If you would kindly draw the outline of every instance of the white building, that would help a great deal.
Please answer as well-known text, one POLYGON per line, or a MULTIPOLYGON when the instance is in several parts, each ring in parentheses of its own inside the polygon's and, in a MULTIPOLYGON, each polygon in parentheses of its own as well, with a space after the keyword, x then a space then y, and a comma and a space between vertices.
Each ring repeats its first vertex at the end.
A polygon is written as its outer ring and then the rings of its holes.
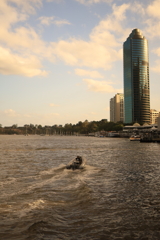
POLYGON ((154 109, 151 109, 150 112, 150 124, 158 124, 158 120, 159 112, 154 109))
POLYGON ((115 123, 120 121, 123 122, 124 120, 124 94, 120 93, 117 93, 114 97, 110 99, 110 120, 111 122, 115 122, 115 123))
POLYGON ((157 119, 158 125, 158 131, 160 131, 160 112, 159 115, 157 119))

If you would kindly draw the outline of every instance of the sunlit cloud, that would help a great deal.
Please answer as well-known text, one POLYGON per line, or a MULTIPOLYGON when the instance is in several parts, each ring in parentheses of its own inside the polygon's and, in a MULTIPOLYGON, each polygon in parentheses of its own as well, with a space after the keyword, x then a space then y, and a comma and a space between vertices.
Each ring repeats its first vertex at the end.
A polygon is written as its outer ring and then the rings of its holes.
POLYGON ((78 2, 82 4, 88 5, 89 4, 94 4, 103 2, 108 3, 110 3, 114 0, 75 0, 78 2))
MULTIPOLYGON (((34 29, 30 27, 18 27, 11 32, 11 24, 21 21, 27 20, 27 15, 24 14, 20 15, 21 11, 17 12, 15 7, 8 6, 4 0, 4 10, 6 7, 6 14, 2 22, 6 22, 5 19, 8 21, 8 25, 4 27, 2 26, 0 30, 0 41, 5 42, 5 44, 8 48, 12 48, 12 56, 14 57, 13 50, 17 52, 15 56, 16 60, 18 55, 23 59, 32 58, 31 64, 33 60, 34 55, 34 64, 27 65, 28 69, 22 69, 22 65, 17 60, 16 65, 20 64, 20 70, 14 72, 17 74, 22 74, 28 76, 46 75, 46 72, 41 70, 41 65, 40 61, 45 58, 50 61, 55 62, 56 58, 62 60, 68 65, 80 67, 85 66, 85 67, 96 68, 111 69, 113 65, 116 61, 122 60, 122 33, 126 34, 122 24, 126 18, 126 12, 130 5, 128 4, 123 4, 119 6, 114 5, 112 6, 113 12, 98 24, 91 32, 89 36, 90 40, 86 41, 80 39, 72 38, 65 40, 61 40, 57 42, 48 43, 42 40, 40 35, 38 35, 34 29), (8 16, 8 9, 10 14, 8 16), (36 67, 32 66, 36 65, 36 67)), ((50 17, 43 17, 39 18, 40 22, 45 25, 56 24, 56 25, 71 24, 66 20, 57 20, 54 16, 50 17)), ((28 1, 27 5, 23 4, 23 8, 28 9, 30 3, 31 8, 36 7, 41 5, 41 1, 36 0, 34 1, 28 1)), ((9 74, 13 73, 6 66, 5 71, 0 69, 1 74, 7 74, 7 69, 9 74)), ((22 7, 19 0, 12 0, 18 3, 22 7)), ((97 3, 101 1, 89 1, 91 3, 97 3)), ((93 78, 88 72, 86 76, 93 78)), ((84 3, 88 1, 81 1, 84 3)), ((94 73, 95 76, 98 73, 94 73)), ((103 77, 99 75, 100 78, 103 77)))
POLYGON ((146 24, 147 26, 144 30, 148 37, 149 38, 151 38, 160 37, 160 30, 159 32, 160 26, 160 21, 156 21, 152 19, 148 19, 147 21, 146 19, 146 24))
POLYGON ((109 112, 110 111, 110 107, 106 107, 104 110, 109 112))
POLYGON ((96 68, 111 69, 113 65, 113 63, 119 60, 122 60, 122 43, 121 41, 122 33, 126 32, 123 30, 122 23, 125 19, 125 13, 129 6, 130 5, 124 4, 118 7, 115 4, 113 7, 113 13, 103 20, 93 29, 90 35, 90 39, 88 42, 80 39, 72 38, 66 41, 62 40, 56 43, 55 42, 51 44, 53 49, 54 54, 68 65, 76 66, 80 66, 80 67, 84 66, 92 68, 96 68))
POLYGON ((31 77, 39 75, 44 76, 48 75, 47 74, 47 72, 43 70, 41 70, 42 67, 40 62, 39 61, 36 57, 31 55, 25 58, 13 53, 8 49, 7 49, 0 47, 0 73, 6 75, 21 75, 31 77))
POLYGON ((114 86, 111 86, 108 82, 104 81, 99 81, 91 79, 83 79, 83 80, 86 84, 89 91, 98 92, 113 93, 121 92, 124 90, 120 89, 116 89, 112 87, 114 86))
POLYGON ((66 20, 61 19, 63 20, 56 20, 56 17, 53 16, 49 17, 43 16, 39 18, 39 19, 41 23, 41 24, 49 26, 49 25, 54 24, 58 26, 65 25, 67 24, 68 25, 72 24, 70 23, 66 20))
POLYGON ((97 113, 95 112, 90 112, 91 115, 97 115, 97 113))
POLYGON ((148 37, 148 39, 158 37, 160 37, 160 30, 159 32, 160 24, 160 20, 159 22, 160 16, 159 11, 160 5, 160 1, 158 0, 154 0, 156 1, 151 1, 151 2, 147 7, 143 2, 141 3, 135 2, 130 6, 132 6, 131 9, 132 13, 133 11, 135 12, 135 16, 140 17, 141 17, 141 20, 139 20, 145 24, 144 30, 144 32, 148 37))
MULTIPOLYGON (((125 25, 127 11, 135 11, 135 9, 142 13, 143 19, 147 26, 145 32, 151 37, 160 36, 160 22, 155 22, 153 17, 159 17, 157 10, 160 3, 156 0, 145 8, 142 4, 136 2, 132 3, 119 5, 113 4, 112 7, 112 13, 102 20, 101 20, 97 26, 93 28, 89 35, 89 40, 87 41, 78 38, 72 37, 66 40, 60 40, 56 42, 46 42, 42 39, 41 35, 36 32, 34 28, 27 25, 22 26, 16 25, 17 23, 24 22, 29 18, 30 14, 34 14, 37 8, 42 6, 42 0, 30 0, 26 1, 16 0, 12 0, 13 5, 9 5, 10 0, 1 0, 1 9, 2 13, 0 19, 3 23, 0 30, 1 55, 0 60, 1 65, 0 70, 0 74, 13 74, 22 75, 30 77, 39 76, 46 76, 47 72, 43 70, 42 61, 46 59, 54 63, 57 60, 61 60, 67 65, 79 67, 84 67, 108 70, 112 68, 116 61, 121 61, 123 57, 122 48, 122 43, 130 31, 125 25), (151 17, 146 20, 145 16, 147 14, 151 17), (7 55, 10 63, 7 65, 7 55)), ((39 19, 43 25, 49 26, 51 24, 55 24, 59 26, 66 24, 72 24, 66 20, 57 19, 55 16, 48 17, 42 16, 39 19)), ((91 71, 85 72, 81 70, 76 70, 75 73, 80 76, 85 76, 91 78, 102 78, 102 75, 95 71, 91 71)), ((108 3, 108 0, 75 0, 83 4, 88 4, 104 2, 108 3)), ((52 0, 52 2, 62 2, 58 1, 52 0)))
POLYGON ((51 112, 44 114, 45 113, 40 114, 35 112, 29 113, 17 112, 15 110, 11 109, 7 109, 5 110, 0 112, 1 115, 1 119, 5 118, 6 120, 7 118, 7 125, 8 125, 15 123, 16 125, 18 121, 18 125, 24 125, 24 118, 27 124, 29 121, 30 123, 35 124, 39 124, 39 121, 40 123, 45 125, 48 124, 53 125, 55 120, 58 120, 60 116, 60 114, 56 112, 51 112))
POLYGON ((148 14, 152 17, 155 17, 160 19, 159 8, 160 10, 160 1, 158 0, 153 1, 149 6, 148 6, 146 10, 148 14))
POLYGON ((64 0, 46 0, 47 2, 51 2, 60 3, 66 1, 64 0))
POLYGON ((155 63, 154 67, 150 67, 150 69, 154 72, 160 73, 160 60, 159 59, 155 61, 155 63))
POLYGON ((40 75, 41 76, 46 76, 47 72, 42 69, 42 63, 41 65, 42 58, 47 58, 54 62, 54 58, 50 56, 49 46, 46 45, 46 44, 36 32, 33 28, 29 27, 24 27, 22 26, 14 28, 15 24, 21 22, 26 21, 28 17, 28 14, 33 14, 36 7, 41 5, 41 0, 35 0, 31 1, 31 0, 26 1, 16 0, 12 0, 11 2, 16 5, 10 5, 8 4, 10 1, 2 0, 1 3, 1 10, 0 21, 4 23, 0 29, 0 45, 1 43, 0 52, 0 74, 10 75, 10 74, 27 76, 32 77, 40 75))
POLYGON ((54 24, 58 26, 66 25, 70 25, 71 23, 69 21, 65 20, 56 20, 55 19, 54 24))
POLYGON ((49 17, 41 16, 43 17, 38 18, 39 21, 40 19, 41 24, 45 25, 49 25, 53 23, 54 17, 55 16, 49 17))
POLYGON ((22 9, 23 12, 25 12, 33 14, 36 12, 36 8, 40 8, 42 5, 42 1, 44 0, 29 0, 25 1, 19 0, 1 0, 1 6, 5 3, 12 3, 14 4, 21 9, 22 9))
POLYGON ((17 112, 12 109, 6 109, 5 111, 4 109, 4 114, 8 117, 15 117, 13 118, 20 116, 18 115, 20 114, 16 113, 17 112))
POLYGON ((95 71, 90 71, 82 69, 75 69, 75 74, 79 76, 87 76, 93 78, 103 78, 103 77, 99 72, 95 71))
POLYGON ((55 107, 59 106, 59 105, 52 103, 50 103, 49 106, 51 107, 55 107))
POLYGON ((139 17, 145 17, 146 13, 146 7, 143 7, 145 6, 141 3, 137 2, 135 2, 131 3, 130 7, 131 6, 130 10, 135 13, 134 17, 136 18, 136 16, 138 13, 139 17))

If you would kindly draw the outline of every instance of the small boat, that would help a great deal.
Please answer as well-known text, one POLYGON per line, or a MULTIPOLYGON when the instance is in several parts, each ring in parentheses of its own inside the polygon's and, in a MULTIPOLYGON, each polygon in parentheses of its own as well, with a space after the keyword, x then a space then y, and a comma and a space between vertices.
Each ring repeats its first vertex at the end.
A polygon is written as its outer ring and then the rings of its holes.
POLYGON ((66 167, 66 169, 73 169, 71 170, 79 169, 83 169, 86 161, 84 160, 86 159, 81 156, 77 156, 77 157, 70 161, 69 163, 66 167))
POLYGON ((130 140, 131 141, 140 141, 141 138, 140 135, 133 135, 129 138, 130 140))
POLYGON ((120 137, 120 134, 119 133, 115 131, 112 131, 108 133, 108 137, 120 137))

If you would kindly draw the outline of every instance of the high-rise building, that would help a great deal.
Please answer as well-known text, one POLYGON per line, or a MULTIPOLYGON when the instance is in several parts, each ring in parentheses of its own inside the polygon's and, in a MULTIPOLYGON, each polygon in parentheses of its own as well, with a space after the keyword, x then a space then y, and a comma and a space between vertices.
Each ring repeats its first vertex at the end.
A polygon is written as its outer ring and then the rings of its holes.
POLYGON ((117 93, 114 97, 110 99, 110 120, 111 122, 115 122, 115 123, 120 121, 123 122, 124 118, 124 110, 123 112, 124 106, 124 95, 121 93, 117 93))
POLYGON ((156 109, 151 109, 150 112, 150 124, 158 124, 159 111, 154 110, 156 109))
POLYGON ((148 40, 144 37, 139 29, 133 29, 133 30, 123 45, 123 55, 124 77, 124 123, 132 123, 137 122, 141 124, 150 123, 150 98, 149 75, 149 67, 148 44, 148 40))

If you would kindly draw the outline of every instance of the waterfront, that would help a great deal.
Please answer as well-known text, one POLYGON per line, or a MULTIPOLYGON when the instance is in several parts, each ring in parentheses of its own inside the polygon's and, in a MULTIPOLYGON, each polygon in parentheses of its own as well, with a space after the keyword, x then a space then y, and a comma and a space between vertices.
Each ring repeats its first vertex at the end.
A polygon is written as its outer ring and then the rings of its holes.
POLYGON ((156 143, 150 143, 130 142, 129 139, 115 138, 108 138, 56 136, 4 136, 0 135, 0 163, 1 167, 0 182, 0 239, 5 240, 57 240, 61 239, 68 240, 74 240, 78 239, 87 240, 146 239, 144 240, 160 239, 159 223, 160 219, 160 144, 156 143), (66 164, 77 155, 83 155, 87 160, 86 167, 82 170, 78 170, 74 171, 65 169, 66 164))

